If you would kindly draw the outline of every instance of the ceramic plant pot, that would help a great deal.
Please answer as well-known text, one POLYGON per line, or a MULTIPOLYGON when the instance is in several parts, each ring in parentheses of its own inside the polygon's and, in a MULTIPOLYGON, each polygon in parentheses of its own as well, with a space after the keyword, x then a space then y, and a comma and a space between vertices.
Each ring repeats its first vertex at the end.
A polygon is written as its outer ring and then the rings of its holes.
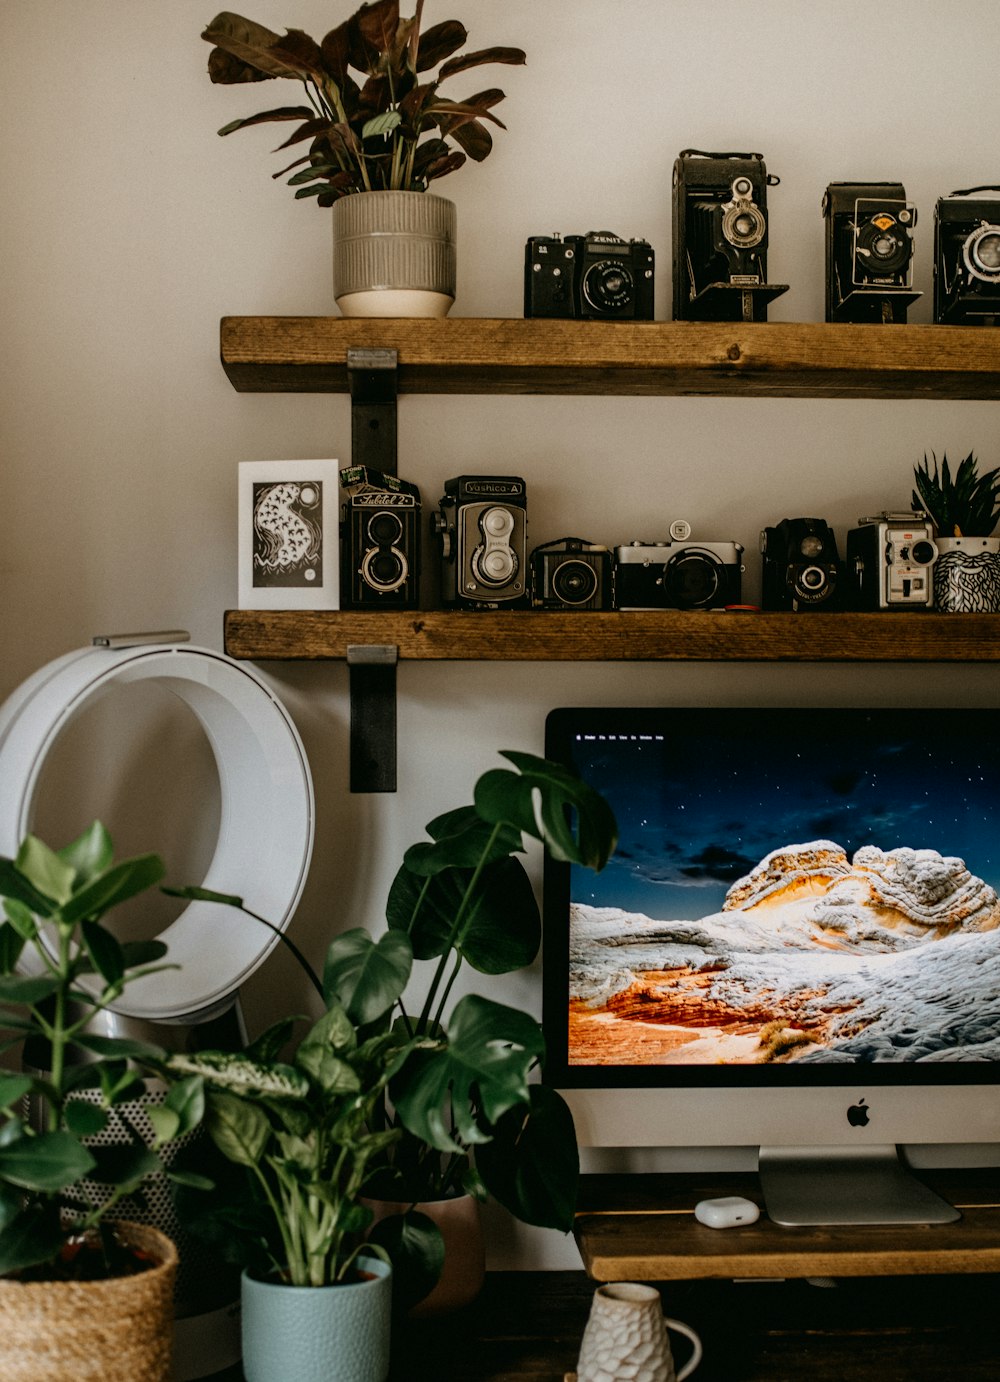
POLYGON ((381 1382, 388 1376, 391 1315, 391 1268, 375 1256, 361 1256, 357 1265, 366 1278, 355 1282, 324 1287, 299 1287, 255 1281, 244 1272, 242 1298, 243 1372, 247 1382, 381 1382))
POLYGON ((985 613, 1000 612, 1000 537, 937 537, 936 542, 939 553, 933 572, 934 606, 938 611, 963 613, 985 613))
POLYGON ((456 213, 454 203, 433 194, 403 191, 382 191, 341 196, 332 206, 334 296, 344 317, 444 317, 453 304, 456 288, 456 213))
POLYGON ((444 1243, 444 1262, 440 1278, 429 1294, 408 1310, 409 1317, 416 1318, 449 1314, 469 1304, 479 1295, 485 1281, 485 1248, 479 1202, 472 1195, 461 1195, 453 1198, 409 1204, 383 1200, 365 1200, 373 1212, 375 1223, 394 1214, 402 1214, 411 1208, 431 1219, 441 1232, 444 1243))
POLYGON ((133 1382, 168 1382, 172 1374, 173 1302, 178 1253, 172 1240, 152 1226, 124 1223, 118 1225, 126 1242, 151 1258, 155 1265, 135 1275, 93 1281, 23 1282, 0 1279, 0 1374, 6 1382, 133 1382))

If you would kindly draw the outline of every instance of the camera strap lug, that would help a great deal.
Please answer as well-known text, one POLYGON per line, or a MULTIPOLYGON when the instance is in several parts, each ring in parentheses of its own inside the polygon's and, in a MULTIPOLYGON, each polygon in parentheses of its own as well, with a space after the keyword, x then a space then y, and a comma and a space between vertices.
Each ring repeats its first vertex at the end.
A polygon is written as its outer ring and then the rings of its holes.
POLYGON ((396 670, 398 659, 398 647, 394 645, 351 645, 347 647, 346 660, 348 668, 350 697, 350 792, 355 793, 396 792, 396 670))
POLYGON ((352 445, 352 465, 364 465, 391 475, 397 474, 397 425, 398 359, 396 350, 384 348, 348 348, 346 358, 348 383, 351 401, 352 445))

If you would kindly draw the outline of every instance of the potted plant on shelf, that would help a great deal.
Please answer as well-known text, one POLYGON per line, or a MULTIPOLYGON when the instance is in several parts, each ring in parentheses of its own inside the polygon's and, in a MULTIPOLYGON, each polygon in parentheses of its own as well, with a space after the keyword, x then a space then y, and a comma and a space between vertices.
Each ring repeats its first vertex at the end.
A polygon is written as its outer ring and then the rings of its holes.
POLYGON ((968 453, 953 476, 945 454, 939 470, 935 456, 932 469, 927 457, 914 470, 916 489, 912 497, 913 506, 923 508, 935 524, 938 553, 933 573, 935 609, 950 612, 1000 612, 1000 538, 992 536, 1000 518, 1000 468, 980 475, 974 453, 968 453))
POLYGON ((493 148, 486 122, 504 128, 492 110, 505 96, 495 87, 456 100, 444 95, 440 87, 459 74, 487 64, 523 64, 526 56, 520 48, 496 47, 459 54, 468 34, 457 20, 447 20, 421 31, 423 0, 409 19, 400 16, 398 0, 367 3, 318 42, 296 28, 281 35, 229 11, 218 14, 201 36, 213 45, 208 68, 213 83, 235 84, 280 78, 301 81, 308 104, 278 107, 227 123, 219 134, 271 121, 296 126, 278 148, 302 147, 304 151, 275 177, 288 175, 297 198, 315 198, 320 206, 334 208, 334 295, 344 316, 445 316, 455 298, 455 205, 427 191, 429 184, 461 167, 468 157, 481 163, 493 148))
MULTIPOLYGON (((31 1048, 33 1070, 0 1072, 0 1374, 9 1379, 167 1379, 170 1375, 176 1249, 170 1239, 153 1227, 114 1222, 115 1207, 163 1165, 137 1134, 131 1147, 93 1145, 107 1125, 110 1109, 125 1105, 144 1088, 131 1062, 164 1054, 144 1043, 90 1034, 87 1027, 97 1013, 113 1004, 130 981, 161 969, 166 947, 159 941, 120 943, 101 920, 113 907, 159 883, 163 863, 152 853, 114 863, 112 841, 97 822, 72 844, 55 852, 33 836, 26 837, 14 859, 0 858, 0 890, 5 918, 0 926, 0 1014, 5 1051, 31 1048)), ((175 1133, 187 1132, 198 1117, 187 1086, 179 1083, 168 1096, 175 1133)))

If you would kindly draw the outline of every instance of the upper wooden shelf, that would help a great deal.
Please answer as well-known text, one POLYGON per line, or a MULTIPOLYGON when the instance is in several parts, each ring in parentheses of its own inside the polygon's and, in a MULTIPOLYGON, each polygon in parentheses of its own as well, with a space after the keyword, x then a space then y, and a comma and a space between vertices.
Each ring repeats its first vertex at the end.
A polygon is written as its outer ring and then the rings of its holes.
POLYGON ((335 317, 227 317, 221 321, 221 360, 236 390, 259 392, 348 392, 346 350, 390 348, 398 352, 398 384, 401 391, 421 393, 708 395, 802 397, 1000 399, 1000 330, 981 327, 780 323, 610 322, 473 318, 372 320, 335 317))
POLYGON ((739 613, 667 611, 589 613, 545 611, 426 611, 399 613, 375 611, 227 611, 225 618, 225 650, 239 659, 344 659, 353 645, 395 645, 400 660, 591 661, 1000 662, 1000 616, 942 614, 912 611, 850 614, 739 613))

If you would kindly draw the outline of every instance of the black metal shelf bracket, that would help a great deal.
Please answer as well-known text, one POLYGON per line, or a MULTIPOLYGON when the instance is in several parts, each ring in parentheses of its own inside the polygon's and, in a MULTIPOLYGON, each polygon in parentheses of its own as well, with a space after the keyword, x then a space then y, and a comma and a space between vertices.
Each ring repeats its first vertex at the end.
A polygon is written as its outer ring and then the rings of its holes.
POLYGON ((388 793, 396 791, 396 675, 398 648, 394 645, 349 645, 347 651, 350 697, 350 792, 355 793, 388 793))
POLYGON ((352 465, 364 465, 394 476, 397 472, 397 352, 393 349, 349 349, 347 353, 347 373, 351 404, 352 434, 352 465))

